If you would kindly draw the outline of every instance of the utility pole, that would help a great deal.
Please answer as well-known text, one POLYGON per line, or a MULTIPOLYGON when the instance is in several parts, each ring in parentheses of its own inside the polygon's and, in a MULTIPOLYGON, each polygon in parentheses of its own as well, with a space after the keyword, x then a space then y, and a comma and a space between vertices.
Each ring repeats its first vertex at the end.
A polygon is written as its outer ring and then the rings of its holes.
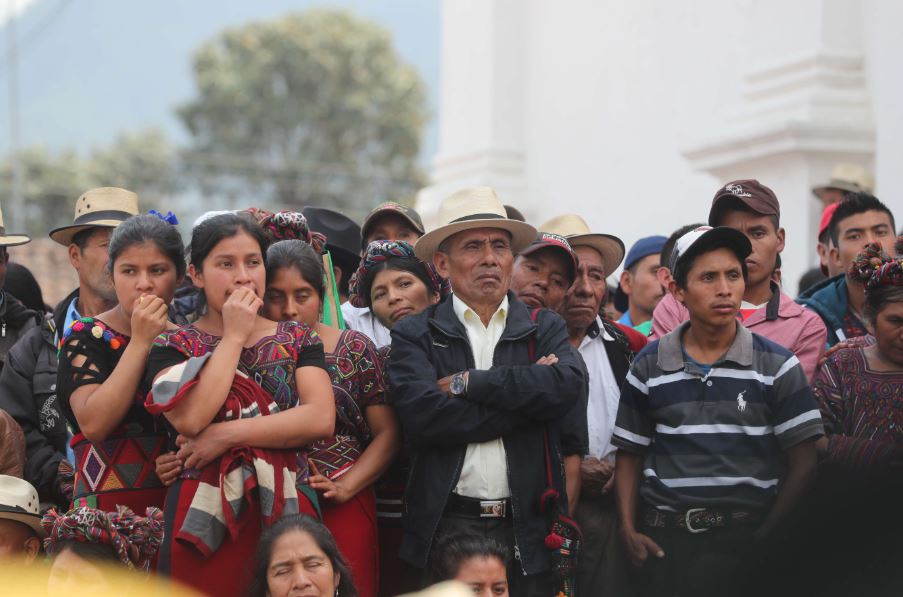
POLYGON ((7 214, 7 226, 12 230, 24 230, 25 224, 23 197, 23 174, 20 150, 18 73, 18 64, 16 30, 16 19, 15 0, 7 0, 8 13, 6 26, 7 48, 7 74, 9 98, 10 138, 9 148, 12 171, 11 192, 7 214))

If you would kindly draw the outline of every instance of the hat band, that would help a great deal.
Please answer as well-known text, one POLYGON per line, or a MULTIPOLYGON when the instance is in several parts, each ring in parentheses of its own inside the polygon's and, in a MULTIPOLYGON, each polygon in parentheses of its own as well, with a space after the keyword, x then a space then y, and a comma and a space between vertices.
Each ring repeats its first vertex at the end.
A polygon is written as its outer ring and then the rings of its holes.
POLYGON ((496 213, 480 213, 464 216, 451 220, 449 224, 468 221, 477 220, 496 219, 501 220, 509 220, 504 216, 502 216, 496 213))
POLYGON ((40 518, 40 514, 30 511, 21 506, 0 505, 0 513, 24 514, 40 518))
POLYGON ((75 218, 73 225, 80 225, 84 223, 89 223, 101 220, 124 220, 136 215, 129 212, 117 210, 101 210, 87 213, 75 218))

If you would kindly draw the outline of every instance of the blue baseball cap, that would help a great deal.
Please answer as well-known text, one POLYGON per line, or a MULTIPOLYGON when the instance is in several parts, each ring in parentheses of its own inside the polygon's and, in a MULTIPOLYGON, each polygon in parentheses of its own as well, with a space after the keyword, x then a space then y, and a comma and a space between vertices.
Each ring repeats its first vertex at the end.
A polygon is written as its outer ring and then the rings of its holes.
POLYGON ((650 255, 657 255, 661 253, 664 246, 667 241, 666 237, 657 235, 642 238, 635 242, 631 247, 624 261, 624 269, 628 269, 641 259, 650 255))

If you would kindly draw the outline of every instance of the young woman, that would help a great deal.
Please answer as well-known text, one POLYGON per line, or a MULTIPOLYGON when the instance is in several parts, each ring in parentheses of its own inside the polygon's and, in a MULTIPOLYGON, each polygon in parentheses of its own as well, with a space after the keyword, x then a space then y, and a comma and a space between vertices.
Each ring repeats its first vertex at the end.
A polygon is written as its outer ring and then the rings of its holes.
POLYGON ((283 518, 267 530, 261 537, 257 552, 254 577, 246 597, 288 597, 296 595, 307 595, 319 597, 357 597, 358 593, 352 581, 351 572, 333 537, 323 524, 309 516, 297 515, 283 518))
POLYGON ((163 427, 143 407, 145 388, 140 387, 151 346, 156 336, 173 325, 167 320, 167 307, 185 271, 184 248, 178 229, 154 216, 145 215, 131 217, 114 230, 109 243, 109 267, 119 304, 94 318, 83 318, 74 322, 62 338, 58 369, 58 395, 61 408, 74 433, 71 444, 74 451, 76 472, 73 501, 73 507, 86 506, 114 512, 116 505, 123 505, 140 512, 151 506, 163 507, 165 489, 154 471, 154 459, 165 450, 166 436, 163 427))
POLYGON ((111 594, 118 588, 110 584, 106 571, 114 566, 122 566, 131 570, 148 571, 152 560, 160 545, 163 535, 163 512, 157 508, 148 508, 143 516, 138 516, 125 506, 119 506, 112 513, 90 508, 78 508, 61 515, 52 509, 45 514, 42 523, 46 532, 44 543, 46 553, 53 558, 48 579, 48 595, 111 594))
POLYGON ((474 535, 452 535, 437 542, 431 562, 431 572, 434 582, 456 580, 469 586, 475 595, 482 597, 508 597, 509 593, 507 577, 507 563, 509 556, 505 548, 489 537, 474 535))
POLYGON ((378 543, 374 492, 372 486, 388 467, 399 448, 399 427, 393 411, 386 403, 385 381, 382 362, 372 341, 361 333, 351 330, 339 330, 319 323, 324 301, 324 272, 319 255, 310 245, 300 240, 284 240, 271 245, 267 254, 267 286, 263 310, 271 319, 279 321, 298 321, 316 329, 323 342, 335 400, 336 426, 333 437, 306 446, 312 474, 308 483, 323 496, 321 505, 324 522, 335 537, 342 552, 349 561, 361 597, 376 597, 378 582, 378 543))
MULTIPOLYGON (((366 248, 361 264, 350 283, 350 301, 355 307, 369 308, 379 322, 390 329, 402 318, 419 313, 432 304, 436 303, 449 292, 448 284, 431 265, 417 259, 412 246, 404 241, 374 241, 366 248)), ((400 522, 408 459, 402 451, 376 485, 379 549, 386 557, 380 559, 380 595, 391 595, 418 590, 421 580, 420 571, 397 558, 402 536, 400 522)), ((380 355, 385 361, 390 357, 391 344, 380 348, 380 355)))
POLYGON ((265 286, 265 238, 261 229, 247 215, 223 214, 206 220, 194 229, 191 242, 189 272, 205 303, 205 312, 193 325, 159 336, 151 353, 147 376, 155 381, 146 404, 153 412, 162 412, 176 433, 184 470, 168 491, 166 501, 166 535, 160 557, 160 569, 180 581, 209 594, 237 596, 248 583, 253 552, 263 526, 293 511, 315 513, 314 505, 304 492, 285 485, 290 480, 307 478, 306 460, 299 457, 298 448, 332 434, 336 416, 319 336, 308 327, 292 321, 275 323, 258 315, 265 286), (260 499, 265 486, 272 500, 260 499))

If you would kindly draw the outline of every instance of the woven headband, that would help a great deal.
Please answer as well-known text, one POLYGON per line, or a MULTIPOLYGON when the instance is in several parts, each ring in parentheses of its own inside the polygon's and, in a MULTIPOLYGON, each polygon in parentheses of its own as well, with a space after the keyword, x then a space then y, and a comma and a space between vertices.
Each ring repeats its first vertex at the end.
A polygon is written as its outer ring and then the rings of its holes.
POLYGON ((410 244, 403 241, 392 241, 378 240, 370 243, 367 247, 358 269, 352 276, 349 283, 349 302, 356 307, 363 308, 371 306, 370 296, 362 296, 360 285, 373 269, 380 264, 393 259, 412 259, 418 261, 424 268, 432 286, 428 290, 439 293, 441 299, 451 291, 447 280, 441 277, 433 265, 419 260, 410 244))

